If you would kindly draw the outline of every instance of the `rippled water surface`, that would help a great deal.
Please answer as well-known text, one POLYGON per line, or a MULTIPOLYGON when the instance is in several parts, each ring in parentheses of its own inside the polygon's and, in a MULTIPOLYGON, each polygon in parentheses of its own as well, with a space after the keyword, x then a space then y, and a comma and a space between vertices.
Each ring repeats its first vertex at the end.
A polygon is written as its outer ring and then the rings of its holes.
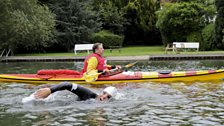
MULTIPOLYGON (((38 101, 27 104, 21 103, 22 98, 28 96, 35 91, 43 87, 52 86, 48 84, 42 85, 37 85, 18 83, 6 83, 0 82, 0 126, 21 126, 32 125, 36 126, 51 125, 62 125, 66 126, 75 125, 137 125, 145 126, 150 125, 167 125, 198 126, 218 126, 224 125, 224 82, 216 83, 203 83, 195 82, 191 84, 179 83, 168 84, 147 82, 145 83, 132 83, 114 84, 118 89, 120 93, 120 97, 116 100, 108 102, 101 102, 93 100, 81 101, 76 101, 76 95, 66 91, 57 92, 47 101, 38 101)), ((218 69, 223 68, 224 61, 159 61, 155 62, 147 62, 139 63, 130 70, 152 71, 153 70, 189 70, 212 69, 218 69)), ((1 63, 0 65, 1 73, 33 73, 40 69, 56 69, 61 68, 76 69, 80 70, 83 64, 81 63, 74 63, 56 62, 54 63, 1 63)), ((82 85, 98 93, 100 93, 106 85, 101 86, 85 85, 82 85)), ((126 63, 118 63, 122 65, 126 63)))

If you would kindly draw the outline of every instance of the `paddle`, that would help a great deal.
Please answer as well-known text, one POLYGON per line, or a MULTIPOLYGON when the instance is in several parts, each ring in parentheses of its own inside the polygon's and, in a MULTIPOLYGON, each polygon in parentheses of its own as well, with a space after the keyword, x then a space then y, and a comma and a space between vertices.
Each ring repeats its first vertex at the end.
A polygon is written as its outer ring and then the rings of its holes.
MULTIPOLYGON (((103 72, 98 73, 97 70, 92 70, 92 71, 84 73, 84 75, 83 76, 86 82, 93 82, 97 80, 99 75, 103 74, 103 72)), ((131 67, 135 65, 138 61, 134 61, 136 62, 130 63, 128 64, 123 67, 122 67, 121 71, 123 71, 125 69, 126 70, 131 67)), ((118 70, 119 69, 115 69, 111 70, 111 72, 114 72, 118 70)))
POLYGON ((138 63, 138 61, 134 61, 136 62, 130 63, 128 64, 123 67, 123 68, 127 69, 133 66, 137 63, 138 63))

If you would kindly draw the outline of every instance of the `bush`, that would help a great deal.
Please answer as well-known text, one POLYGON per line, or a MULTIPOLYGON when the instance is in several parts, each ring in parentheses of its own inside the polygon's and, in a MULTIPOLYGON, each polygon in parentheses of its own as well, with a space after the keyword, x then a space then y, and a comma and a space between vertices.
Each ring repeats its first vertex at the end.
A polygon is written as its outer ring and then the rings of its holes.
POLYGON ((190 42, 199 42, 200 44, 200 49, 201 51, 202 40, 203 42, 202 38, 201 31, 197 31, 199 32, 194 32, 190 33, 187 37, 187 41, 190 42))
POLYGON ((210 24, 208 25, 201 30, 203 31, 194 32, 190 33, 187 37, 187 41, 192 42, 200 42, 200 50, 206 51, 207 50, 211 50, 215 48, 214 41, 214 28, 215 28, 214 24, 210 24))
POLYGON ((109 46, 122 46, 124 38, 125 37, 117 35, 105 30, 103 30, 97 33, 94 33, 91 38, 91 41, 94 43, 103 43, 104 48, 109 48, 109 46))
POLYGON ((210 24, 206 26, 202 31, 202 33, 203 43, 201 43, 200 48, 203 50, 211 50, 215 48, 215 45, 213 44, 214 40, 214 33, 215 25, 214 24, 210 24))
POLYGON ((194 32, 190 33, 187 37, 187 41, 190 42, 197 42, 201 43, 202 42, 202 38, 200 30, 199 32, 194 32))
MULTIPOLYGON (((222 38, 222 42, 224 43, 224 35, 222 38)), ((224 28, 222 31, 223 35, 224 33, 224 28)))

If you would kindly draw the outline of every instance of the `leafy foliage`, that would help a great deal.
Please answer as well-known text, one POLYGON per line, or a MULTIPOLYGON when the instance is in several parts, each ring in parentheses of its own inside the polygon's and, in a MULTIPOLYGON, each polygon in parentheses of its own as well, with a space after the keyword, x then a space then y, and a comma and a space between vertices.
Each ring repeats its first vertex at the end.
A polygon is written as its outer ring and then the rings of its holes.
POLYGON ((159 7, 157 1, 153 0, 130 0, 126 7, 124 9, 126 12, 126 18, 131 22, 135 23, 138 27, 143 29, 145 31, 150 31, 154 29, 155 28, 156 20, 157 19, 156 16, 155 12, 157 11, 159 7))
POLYGON ((199 42, 200 44, 200 48, 201 46, 202 41, 203 42, 202 38, 201 31, 196 31, 198 32, 193 32, 188 35, 187 37, 187 41, 190 42, 199 42))
MULTIPOLYGON (((224 35, 222 38, 222 42, 224 43, 224 35)), ((224 33, 224 28, 222 31, 223 35, 224 33)))
POLYGON ((188 35, 187 37, 187 41, 192 42, 200 42, 200 50, 206 51, 211 50, 215 48, 214 41, 214 24, 212 23, 208 25, 202 29, 202 31, 193 32, 188 35))
POLYGON ((117 35, 105 30, 101 31, 97 33, 95 33, 92 35, 92 39, 91 39, 93 43, 98 43, 96 42, 103 43, 103 45, 105 48, 109 48, 109 46, 122 46, 123 40, 123 36, 121 36, 117 35))
POLYGON ((64 46, 67 51, 68 51, 74 48, 75 43, 81 43, 88 42, 89 39, 91 34, 100 30, 101 28, 101 23, 99 23, 97 15, 99 15, 94 11, 92 9, 92 1, 86 2, 88 1, 84 2, 77 0, 56 0, 58 1, 52 0, 48 0, 48 5, 52 11, 52 12, 56 14, 56 30, 57 28, 56 38, 57 46, 62 50, 64 46))
POLYGON ((157 26, 160 30, 162 35, 163 42, 164 44, 173 42, 174 41, 186 41, 186 38, 188 34, 193 32, 194 31, 198 31, 204 27, 207 23, 205 14, 209 13, 208 12, 204 6, 202 4, 196 3, 190 2, 192 3, 182 2, 180 3, 165 4, 161 10, 159 11, 158 12, 158 17, 157 26))
POLYGON ((39 5, 36 0, 25 0, 21 1, 7 0, 1 0, 0 3, 1 12, 0 15, 1 20, 0 21, 0 28, 1 32, 0 37, 0 48, 5 48, 10 49, 13 51, 19 51, 18 49, 22 50, 21 49, 29 51, 40 51, 45 47, 49 46, 51 44, 49 41, 53 36, 54 28, 55 24, 54 19, 54 15, 49 11, 47 7, 43 5, 39 5))
POLYGON ((215 45, 214 44, 214 24, 213 23, 208 25, 202 30, 202 33, 203 43, 201 43, 200 48, 203 50, 210 50, 214 49, 215 45))
MULTIPOLYGON (((18 0, 0 0, 0 12, 0 28, 1 32, 0 37, 0 48, 10 48, 13 50, 23 50, 23 52, 30 51, 40 51, 48 49, 52 49, 52 51, 71 51, 76 43, 91 43, 102 36, 97 35, 107 34, 99 41, 107 40, 109 44, 113 44, 124 39, 123 45, 160 45, 162 40, 164 44, 175 41, 197 40, 204 44, 202 37, 198 37, 202 35, 201 31, 204 27, 211 23, 214 18, 216 12, 214 4, 214 0, 170 0, 171 3, 162 2, 161 6, 159 0, 56 0, 26 0, 22 1, 18 0), (123 38, 113 37, 116 34, 123 38), (112 36, 112 40, 108 39, 107 36, 112 36), (94 39, 90 38, 95 35, 94 39), (107 30, 108 32, 100 30, 107 30)), ((217 11, 218 13, 215 28, 215 45, 219 48, 224 48, 223 11, 223 2, 220 0, 216 0, 217 11)), ((209 36, 210 30, 206 31, 205 36, 209 36)), ((208 41, 207 37, 205 41, 208 41)), ((206 45, 205 49, 208 49, 206 45)), ((108 45, 106 41, 106 46, 108 45)))
POLYGON ((136 41, 132 44, 141 44, 136 42, 141 41, 149 42, 145 44, 153 44, 151 40, 160 40, 160 38, 157 31, 156 25, 157 17, 155 12, 159 9, 159 2, 156 0, 129 0, 129 1, 126 6, 123 7, 123 12, 124 10, 125 15, 124 15, 128 22, 125 27, 126 29, 125 36, 126 41, 130 42, 131 41, 136 41))
POLYGON ((105 1, 105 2, 100 4, 97 9, 99 13, 100 20, 102 23, 103 30, 104 29, 108 30, 116 34, 123 34, 124 30, 124 25, 126 22, 125 18, 123 16, 123 11, 119 10, 117 6, 115 6, 115 4, 110 1, 105 1))
POLYGON ((215 3, 215 4, 217 8, 217 17, 215 23, 215 43, 216 47, 220 49, 224 49, 224 1, 222 0, 216 0, 215 3))

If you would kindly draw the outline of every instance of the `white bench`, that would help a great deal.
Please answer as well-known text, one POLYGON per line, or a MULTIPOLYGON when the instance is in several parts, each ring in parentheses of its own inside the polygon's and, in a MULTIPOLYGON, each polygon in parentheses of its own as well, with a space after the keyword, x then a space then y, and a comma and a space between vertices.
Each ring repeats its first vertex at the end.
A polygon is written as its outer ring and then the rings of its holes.
POLYGON ((175 49, 181 48, 186 49, 188 48, 193 49, 197 49, 195 50, 199 51, 199 42, 173 42, 173 48, 177 48, 175 49))
POLYGON ((87 51, 89 55, 89 50, 92 50, 93 44, 75 44, 74 51, 76 55, 77 53, 77 51, 83 50, 87 50, 87 51))
POLYGON ((172 45, 168 44, 165 49, 165 54, 167 54, 169 50, 173 52, 176 52, 177 54, 181 53, 178 51, 178 47, 180 49, 185 49, 189 48, 192 49, 190 48, 195 49, 198 51, 199 51, 199 42, 173 42, 172 45))

